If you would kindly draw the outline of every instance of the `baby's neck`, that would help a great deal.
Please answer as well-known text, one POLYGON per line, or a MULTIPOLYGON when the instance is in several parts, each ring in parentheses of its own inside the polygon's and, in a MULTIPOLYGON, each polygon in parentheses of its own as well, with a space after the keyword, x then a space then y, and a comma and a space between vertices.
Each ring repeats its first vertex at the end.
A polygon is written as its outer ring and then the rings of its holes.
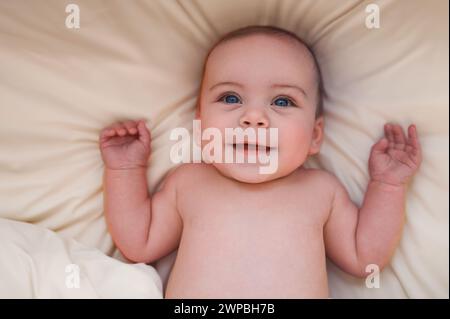
POLYGON ((298 168, 286 175, 260 182, 246 182, 238 180, 230 176, 225 175, 219 170, 215 168, 214 169, 221 177, 225 179, 229 182, 234 184, 235 186, 247 191, 260 191, 268 188, 272 188, 282 183, 286 183, 288 182, 300 173, 306 169, 302 166, 298 167, 298 168))

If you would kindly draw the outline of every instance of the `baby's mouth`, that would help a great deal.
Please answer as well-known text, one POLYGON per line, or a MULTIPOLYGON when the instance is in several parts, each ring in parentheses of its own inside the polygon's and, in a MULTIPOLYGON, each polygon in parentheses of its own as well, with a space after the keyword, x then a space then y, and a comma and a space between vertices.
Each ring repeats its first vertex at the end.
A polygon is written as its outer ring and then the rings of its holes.
POLYGON ((272 147, 258 144, 244 143, 233 143, 233 149, 236 150, 244 151, 246 153, 250 151, 255 152, 255 151, 260 152, 270 153, 272 147))

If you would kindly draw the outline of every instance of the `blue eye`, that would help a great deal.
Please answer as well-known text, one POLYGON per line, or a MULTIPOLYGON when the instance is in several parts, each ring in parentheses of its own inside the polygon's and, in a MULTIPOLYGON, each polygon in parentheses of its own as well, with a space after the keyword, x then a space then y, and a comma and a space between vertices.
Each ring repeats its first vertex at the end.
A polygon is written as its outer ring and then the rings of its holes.
POLYGON ((239 99, 236 95, 232 94, 227 94, 223 96, 222 96, 219 101, 223 101, 228 104, 234 104, 239 103, 239 99))
POLYGON ((274 103, 276 106, 283 107, 295 106, 295 104, 291 99, 282 97, 284 98, 277 98, 274 103), (277 103, 277 101, 281 101, 281 103, 277 103))

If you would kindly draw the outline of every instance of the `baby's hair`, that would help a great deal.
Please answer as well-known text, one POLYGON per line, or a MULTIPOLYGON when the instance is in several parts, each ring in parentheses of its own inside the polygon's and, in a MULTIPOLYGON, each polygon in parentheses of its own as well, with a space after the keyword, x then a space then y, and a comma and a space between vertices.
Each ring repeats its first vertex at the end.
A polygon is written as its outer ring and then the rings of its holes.
POLYGON ((260 34, 282 37, 289 40, 296 42, 307 49, 313 61, 313 65, 316 77, 318 91, 317 91, 316 118, 321 116, 323 113, 323 99, 324 93, 322 77, 319 65, 314 53, 310 47, 298 36, 292 32, 278 27, 267 25, 251 25, 230 32, 221 37, 210 49, 206 57, 203 72, 204 75, 207 60, 214 49, 219 45, 230 40, 240 38, 251 35, 260 34))

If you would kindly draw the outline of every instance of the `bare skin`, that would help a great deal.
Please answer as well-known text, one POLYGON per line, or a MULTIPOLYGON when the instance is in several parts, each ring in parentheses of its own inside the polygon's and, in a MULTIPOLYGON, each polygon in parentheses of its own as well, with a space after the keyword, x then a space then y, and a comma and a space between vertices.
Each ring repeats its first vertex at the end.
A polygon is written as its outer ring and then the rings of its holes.
POLYGON ((114 241, 123 254, 132 261, 151 263, 179 248, 165 294, 165 298, 327 298, 328 294, 325 260, 326 255, 343 270, 355 276, 365 277, 367 264, 377 264, 381 270, 389 263, 400 238, 405 215, 404 208, 407 185, 421 164, 421 152, 415 125, 410 125, 406 136, 400 125, 385 124, 385 136, 372 146, 369 162, 370 179, 362 206, 358 207, 352 202, 343 186, 333 175, 322 170, 302 168, 306 157, 318 153, 323 136, 323 118, 315 118, 313 75, 307 71, 289 79, 287 70, 310 63, 306 54, 299 58, 299 48, 267 37, 250 37, 221 47, 212 55, 205 76, 200 110, 197 115, 207 127, 275 127, 279 129, 279 169, 273 175, 261 177, 250 164, 186 164, 178 167, 166 177, 162 189, 149 195, 146 178, 147 164, 150 153, 150 134, 143 121, 128 121, 111 125, 100 132, 100 148, 105 165, 104 184, 105 216, 114 241), (251 84, 252 89, 233 90, 239 99, 216 100, 218 92, 207 88, 225 80, 251 84), (279 76, 278 81, 294 81, 304 89, 304 93, 270 91, 263 79, 279 76), (271 102, 281 94, 294 96, 296 106, 271 102), (278 55, 272 64, 266 63, 268 55, 278 55), (235 50, 237 46, 248 46, 246 50, 235 50), (246 66, 257 72, 244 72, 246 66), (251 50, 259 46, 269 50, 251 50), (264 100, 268 91, 271 99, 264 100))

